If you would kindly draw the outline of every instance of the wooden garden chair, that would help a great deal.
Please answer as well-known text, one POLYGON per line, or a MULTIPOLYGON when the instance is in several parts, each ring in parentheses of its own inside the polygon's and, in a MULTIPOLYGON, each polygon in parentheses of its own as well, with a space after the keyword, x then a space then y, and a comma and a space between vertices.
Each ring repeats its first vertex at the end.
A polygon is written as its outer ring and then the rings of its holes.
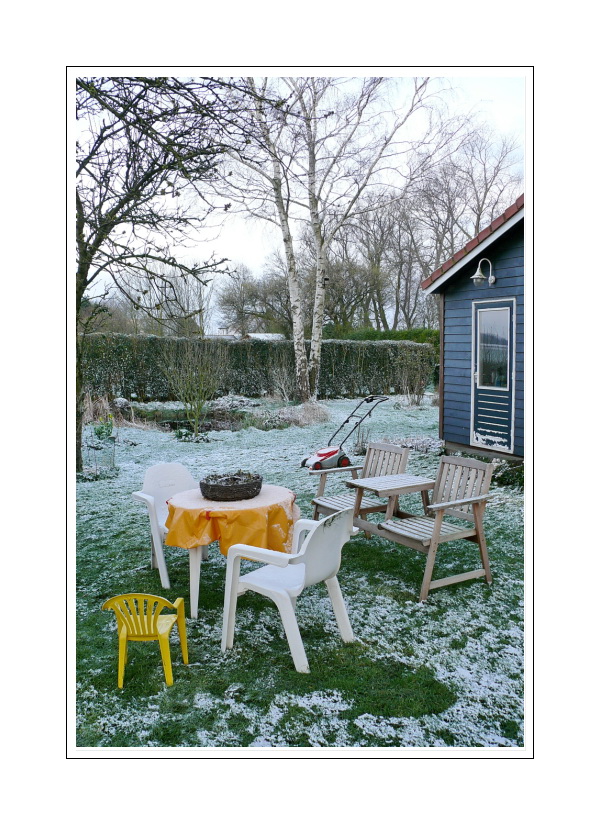
MULTIPOLYGON (((311 501, 314 507, 313 519, 318 520, 321 514, 327 516, 339 511, 349 508, 354 508, 356 496, 356 491, 330 495, 325 495, 325 486, 329 474, 350 471, 353 479, 359 478, 358 472, 362 470, 360 478, 367 478, 391 475, 404 474, 409 456, 409 448, 395 445, 385 442, 375 442, 368 445, 363 466, 351 465, 344 467, 321 470, 310 470, 309 474, 321 476, 316 497, 311 501)), ((358 515, 362 516, 367 514, 386 511, 387 501, 371 496, 363 496, 358 515)))
MULTIPOLYGON (((492 581, 484 533, 483 518, 493 471, 493 464, 451 456, 443 456, 439 467, 432 496, 432 502, 427 508, 427 516, 419 516, 396 510, 396 517, 388 518, 378 525, 378 533, 393 542, 421 551, 427 555, 425 570, 420 592, 420 601, 426 601, 430 590, 467 580, 484 577, 488 583, 492 581), (455 541, 463 538, 478 544, 482 568, 432 581, 432 575, 439 544, 455 541), (447 515, 471 523, 462 526, 446 521, 447 515)), ((391 513, 394 502, 390 500, 387 515, 391 513)))

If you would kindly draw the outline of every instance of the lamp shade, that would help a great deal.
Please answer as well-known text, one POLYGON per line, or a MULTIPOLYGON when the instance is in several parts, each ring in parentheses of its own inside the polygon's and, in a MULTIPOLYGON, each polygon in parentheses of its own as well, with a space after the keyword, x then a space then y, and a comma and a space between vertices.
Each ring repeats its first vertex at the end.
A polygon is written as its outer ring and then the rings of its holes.
POLYGON ((475 286, 480 286, 484 284, 487 279, 490 286, 495 283, 496 278, 492 273, 492 265, 490 260, 486 258, 482 258, 478 263, 477 269, 475 273, 471 278, 475 286), (489 265, 489 277, 487 278, 483 275, 482 268, 482 263, 485 262, 489 265))
POLYGON ((478 267, 476 272, 471 278, 475 286, 479 286, 483 285, 486 279, 481 270, 481 263, 479 263, 478 267))

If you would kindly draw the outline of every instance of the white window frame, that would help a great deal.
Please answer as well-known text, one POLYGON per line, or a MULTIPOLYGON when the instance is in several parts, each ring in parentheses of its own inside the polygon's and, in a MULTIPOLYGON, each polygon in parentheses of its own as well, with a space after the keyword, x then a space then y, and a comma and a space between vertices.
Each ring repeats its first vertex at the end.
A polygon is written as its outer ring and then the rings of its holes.
POLYGON ((511 383, 508 388, 498 388, 478 387, 479 376, 477 376, 477 389, 491 389, 507 393, 512 385, 511 435, 511 449, 498 446, 485 448, 494 451, 510 454, 514 453, 515 406, 516 392, 516 297, 500 297, 478 300, 474 298, 472 302, 471 347, 471 370, 470 383, 471 387, 470 420, 470 446, 482 448, 481 443, 475 440, 474 424, 475 420, 475 377, 479 334, 475 335, 476 323, 476 312, 483 304, 506 303, 512 303, 513 310, 512 333, 512 368, 510 372, 511 378, 511 383))

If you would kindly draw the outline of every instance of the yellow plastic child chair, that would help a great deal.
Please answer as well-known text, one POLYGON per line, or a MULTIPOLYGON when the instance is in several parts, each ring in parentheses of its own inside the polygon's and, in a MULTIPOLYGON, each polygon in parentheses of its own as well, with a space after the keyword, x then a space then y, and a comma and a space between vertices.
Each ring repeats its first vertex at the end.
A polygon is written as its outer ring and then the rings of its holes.
POLYGON ((123 689, 124 671, 127 660, 127 641, 158 641, 160 649, 167 686, 172 686, 173 680, 169 640, 170 633, 175 623, 177 624, 182 651, 183 662, 188 665, 188 653, 185 621, 184 602, 183 598, 178 598, 172 603, 161 597, 148 594, 131 593, 113 597, 105 602, 102 607, 103 610, 112 609, 116 614, 119 643, 118 678, 118 687, 123 689), (160 615, 164 608, 176 609, 176 614, 160 615))

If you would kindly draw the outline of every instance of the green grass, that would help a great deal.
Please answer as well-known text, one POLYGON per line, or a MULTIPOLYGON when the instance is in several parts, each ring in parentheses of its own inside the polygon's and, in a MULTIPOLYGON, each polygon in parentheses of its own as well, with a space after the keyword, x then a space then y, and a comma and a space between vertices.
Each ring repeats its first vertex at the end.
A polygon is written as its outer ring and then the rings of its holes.
MULTIPOLYGON (((298 618, 311 673, 296 673, 276 607, 255 593, 239 599, 234 647, 222 655, 220 647, 225 561, 214 544, 202 569, 198 620, 187 619, 190 666, 183 665, 176 629, 172 635, 174 686, 165 686, 158 643, 130 643, 123 690, 117 688, 117 638, 113 613, 101 611, 102 602, 114 594, 136 591, 184 597, 189 617, 189 573, 187 552, 174 548, 166 551, 172 588, 162 592, 156 571, 150 568, 147 515, 129 496, 140 484, 146 466, 159 460, 181 460, 198 478, 217 465, 224 471, 245 467, 262 472, 267 480, 295 489, 302 514, 308 517, 314 480, 298 469, 300 457, 314 444, 326 443, 331 424, 304 430, 223 432, 209 445, 181 444, 167 434, 140 430, 128 432, 136 446, 117 443, 118 478, 78 485, 77 621, 77 746, 82 747, 513 747, 523 746, 522 667, 523 606, 522 499, 517 490, 496 487, 485 519, 494 583, 489 587, 482 579, 433 592, 426 604, 417 603, 425 556, 377 538, 354 537, 345 548, 339 579, 357 641, 348 645, 341 641, 324 585, 307 589, 298 600, 298 618)), ((390 411, 379 423, 384 434, 434 433, 436 410, 390 411)), ((435 575, 448 575, 477 565, 478 549, 467 541, 441 547, 435 575)), ((412 454, 410 471, 432 475, 439 459, 432 454, 412 454)), ((353 402, 331 402, 332 411, 344 415, 353 402)), ((407 508, 419 508, 419 496, 406 500, 407 508)))
MULTIPOLYGON (((326 719, 328 702, 338 696, 347 698, 347 706, 338 714, 358 736, 361 731, 352 723, 363 714, 385 717, 417 717, 427 713, 439 713, 451 706, 457 698, 452 690, 440 682, 427 666, 411 667, 401 660, 401 649, 388 656, 379 651, 374 658, 371 646, 362 642, 344 644, 335 629, 333 617, 325 614, 326 589, 316 585, 320 616, 315 619, 299 607, 301 630, 310 662, 310 674, 296 673, 275 605, 254 593, 239 600, 236 637, 233 650, 221 655, 219 646, 222 603, 222 584, 223 564, 210 571, 210 563, 203 566, 201 608, 202 618, 188 621, 190 668, 182 663, 177 631, 172 634, 171 643, 175 683, 169 690, 164 684, 160 655, 157 643, 130 643, 123 691, 116 688, 117 638, 113 616, 98 609, 117 587, 100 587, 87 594, 95 607, 78 626, 78 669, 85 674, 93 663, 92 679, 86 674, 96 693, 112 695, 115 706, 124 712, 157 701, 161 717, 152 727, 152 743, 165 747, 195 743, 197 729, 218 732, 221 715, 212 705, 219 705, 235 685, 235 699, 243 709, 228 720, 228 728, 239 746, 249 746, 255 737, 253 725, 249 726, 245 707, 266 716, 278 697, 292 696, 301 702, 317 693, 324 698, 313 709, 289 705, 281 722, 288 746, 309 746, 305 725, 326 719), (193 696, 200 693, 212 699, 210 712, 193 709, 193 696), (210 641, 203 629, 210 624, 210 641)), ((85 747, 109 744, 114 747, 140 744, 135 731, 110 733, 110 724, 90 707, 78 744, 85 747)), ((358 554, 349 567, 366 572, 374 566, 370 546, 358 554), (364 569, 359 562, 362 557, 367 563, 364 569)), ((156 590, 155 572, 149 570, 136 572, 137 584, 142 592, 156 590)), ((174 590, 182 592, 187 571, 180 566, 172 574, 174 590)), ((105 559, 114 562, 114 552, 106 551, 105 559)), ((330 741, 325 733, 322 744, 335 744, 335 737, 330 741)))

